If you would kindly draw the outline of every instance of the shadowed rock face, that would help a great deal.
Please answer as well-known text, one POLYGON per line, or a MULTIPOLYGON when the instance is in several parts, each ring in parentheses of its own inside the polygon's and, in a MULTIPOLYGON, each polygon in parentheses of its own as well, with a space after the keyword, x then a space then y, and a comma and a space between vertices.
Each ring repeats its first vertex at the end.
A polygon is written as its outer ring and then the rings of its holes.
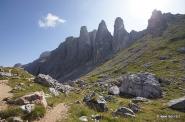
POLYGON ((128 46, 129 44, 129 40, 130 42, 129 37, 129 33, 125 30, 124 26, 123 21, 119 16, 118 18, 116 18, 114 26, 114 32, 113 39, 114 37, 113 42, 113 48, 115 52, 128 46))
POLYGON ((23 66, 27 71, 34 75, 43 74, 47 74, 60 81, 65 81, 72 80, 76 79, 85 74, 89 72, 98 65, 103 63, 107 60, 111 58, 115 53, 122 49, 126 48, 139 39, 140 39, 147 34, 154 36, 159 36, 166 30, 167 24, 178 20, 183 17, 179 15, 173 15, 169 13, 163 15, 160 11, 154 10, 151 17, 148 22, 148 28, 140 32, 132 31, 129 34, 124 27, 123 21, 119 16, 115 21, 114 28, 114 32, 113 37, 108 30, 105 22, 103 19, 99 25, 98 30, 93 30, 92 32, 88 32, 86 26, 81 26, 80 33, 79 37, 69 37, 54 50, 50 52, 46 52, 42 54, 39 58, 31 63, 27 64, 23 66))
POLYGON ((150 19, 148 20, 148 24, 147 31, 154 36, 160 36, 164 30, 165 30, 167 26, 167 22, 161 11, 154 10, 152 13, 152 15, 150 19))

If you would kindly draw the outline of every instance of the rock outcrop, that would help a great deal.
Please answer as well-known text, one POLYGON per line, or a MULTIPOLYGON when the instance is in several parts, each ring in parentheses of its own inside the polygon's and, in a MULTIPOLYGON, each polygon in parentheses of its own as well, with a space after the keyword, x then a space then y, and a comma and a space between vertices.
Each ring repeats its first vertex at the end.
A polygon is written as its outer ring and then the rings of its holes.
POLYGON ((86 105, 95 110, 99 112, 103 112, 108 111, 108 108, 106 102, 103 97, 104 96, 101 96, 95 93, 92 93, 84 97, 83 101, 87 104, 86 105))
POLYGON ((166 29, 167 25, 167 23, 166 19, 163 15, 161 11, 154 10, 152 13, 152 16, 151 17, 148 21, 148 23, 147 32, 153 35, 154 36, 158 36, 162 35, 162 32, 166 29))
POLYGON ((123 95, 127 95, 139 97, 154 98, 160 98, 162 95, 162 90, 161 90, 159 81, 154 74, 148 73, 147 72, 145 73, 129 74, 125 76, 122 77, 122 84, 120 88, 120 93, 123 95))
POLYGON ((185 112, 185 96, 183 97, 169 101, 168 104, 169 107, 173 109, 185 112))
POLYGON ((14 104, 20 105, 33 104, 40 104, 44 106, 46 109, 47 105, 47 101, 46 101, 44 92, 40 91, 42 92, 35 92, 21 97, 16 99, 14 102, 14 104))

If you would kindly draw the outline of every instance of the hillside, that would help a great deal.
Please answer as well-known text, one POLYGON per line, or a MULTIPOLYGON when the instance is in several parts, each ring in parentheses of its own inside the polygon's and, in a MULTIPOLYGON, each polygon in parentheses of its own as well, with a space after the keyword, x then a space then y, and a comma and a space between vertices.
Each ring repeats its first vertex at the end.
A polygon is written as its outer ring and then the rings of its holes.
POLYGON ((28 67, 35 71, 37 76, 33 76, 23 69, 19 68, 4 67, 0 68, 0 82, 7 81, 6 85, 12 88, 10 98, 3 99, 3 104, 7 108, 0 111, 0 118, 8 121, 14 117, 18 117, 25 121, 46 121, 77 122, 89 121, 90 122, 98 121, 103 122, 146 122, 185 122, 185 107, 184 103, 185 89, 185 15, 167 13, 163 13, 155 10, 148 22, 148 27, 144 30, 140 32, 131 31, 130 33, 126 32, 121 18, 117 18, 115 23, 115 33, 112 37, 109 33, 103 20, 100 25, 97 37, 91 37, 90 40, 85 27, 81 27, 81 33, 79 38, 70 37, 55 50, 50 52, 45 52, 37 60, 32 63, 27 65, 25 69, 28 67), (83 52, 90 48, 86 46, 90 43, 86 43, 84 48, 75 48, 76 50, 71 50, 79 44, 83 44, 82 40, 90 41, 94 39, 99 42, 95 43, 95 50, 83 52), (71 79, 79 79, 63 83, 59 83, 60 79, 58 74, 67 78, 71 76, 71 72, 83 71, 71 79), (83 59, 77 56, 80 59, 74 60, 74 57, 78 49, 82 49, 82 55, 83 59), (48 70, 53 67, 58 69, 51 72, 41 72, 44 70, 48 70), (90 51, 93 55, 93 60, 90 58, 85 58, 90 51), (169 101, 179 99, 171 103, 176 103, 173 107, 169 101), (65 62, 57 62, 64 58, 67 55, 65 62), (110 42, 104 45, 104 41, 108 39, 110 42), (102 51, 100 57, 97 56, 99 50, 102 51), (65 70, 59 65, 64 66, 61 64, 65 64, 65 70), (111 43, 111 51, 107 52, 111 43), (20 108, 29 104, 28 108, 20 108), (102 34, 106 37, 111 37, 102 39, 102 34), (93 61, 95 63, 89 64, 89 61, 93 61), (33 103, 34 108, 29 108, 33 103), (62 72, 55 74, 56 72, 62 70, 62 72), (59 78, 58 81, 52 78, 59 78), (66 50, 69 50, 69 56, 68 54, 66 50), (56 63, 49 64, 53 61, 56 63), (102 31, 102 27, 106 32, 102 31), (39 73, 47 73, 45 75, 39 73), (70 67, 70 70, 66 70, 70 67), (59 74, 63 72, 65 74, 59 74))

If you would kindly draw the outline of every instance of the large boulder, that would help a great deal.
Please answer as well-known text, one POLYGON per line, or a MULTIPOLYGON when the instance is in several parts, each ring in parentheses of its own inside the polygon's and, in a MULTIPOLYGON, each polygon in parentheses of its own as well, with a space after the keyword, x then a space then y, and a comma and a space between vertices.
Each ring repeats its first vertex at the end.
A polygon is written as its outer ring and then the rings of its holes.
POLYGON ((103 112, 108 111, 108 108, 106 102, 103 97, 104 96, 101 96, 95 93, 92 93, 90 94, 86 96, 85 96, 83 100, 86 104, 87 105, 91 108, 92 108, 98 111, 99 112, 103 112))
POLYGON ((39 83, 46 86, 54 86, 54 84, 58 81, 54 79, 48 75, 40 74, 33 80, 37 83, 39 83))
POLYGON ((169 107, 176 110, 183 111, 185 112, 185 96, 183 97, 169 101, 168 104, 169 107))
POLYGON ((118 116, 131 117, 135 117, 135 113, 130 109, 126 107, 122 107, 118 108, 114 113, 113 111, 113 115, 118 116))
POLYGON ((45 95, 43 91, 39 92, 35 92, 21 97, 16 99, 14 103, 18 105, 34 104, 40 104, 44 106, 45 107, 47 107, 47 102, 45 98, 45 95))
POLYGON ((122 84, 120 88, 120 91, 121 95, 126 95, 139 97, 152 98, 160 98, 162 95, 162 91, 160 87, 160 84, 158 79, 154 74, 148 73, 147 72, 145 73, 128 74, 121 78, 122 82, 122 84))

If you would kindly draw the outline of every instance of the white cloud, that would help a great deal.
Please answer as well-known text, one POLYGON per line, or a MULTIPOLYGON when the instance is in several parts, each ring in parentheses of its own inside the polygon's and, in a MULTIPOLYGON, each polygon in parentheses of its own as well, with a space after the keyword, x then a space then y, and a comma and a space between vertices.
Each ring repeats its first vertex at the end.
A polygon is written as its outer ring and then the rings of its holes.
POLYGON ((47 16, 42 18, 38 21, 39 27, 47 27, 45 28, 50 27, 54 27, 59 24, 61 23, 65 23, 67 21, 63 19, 62 19, 59 17, 50 13, 48 13, 47 16))

